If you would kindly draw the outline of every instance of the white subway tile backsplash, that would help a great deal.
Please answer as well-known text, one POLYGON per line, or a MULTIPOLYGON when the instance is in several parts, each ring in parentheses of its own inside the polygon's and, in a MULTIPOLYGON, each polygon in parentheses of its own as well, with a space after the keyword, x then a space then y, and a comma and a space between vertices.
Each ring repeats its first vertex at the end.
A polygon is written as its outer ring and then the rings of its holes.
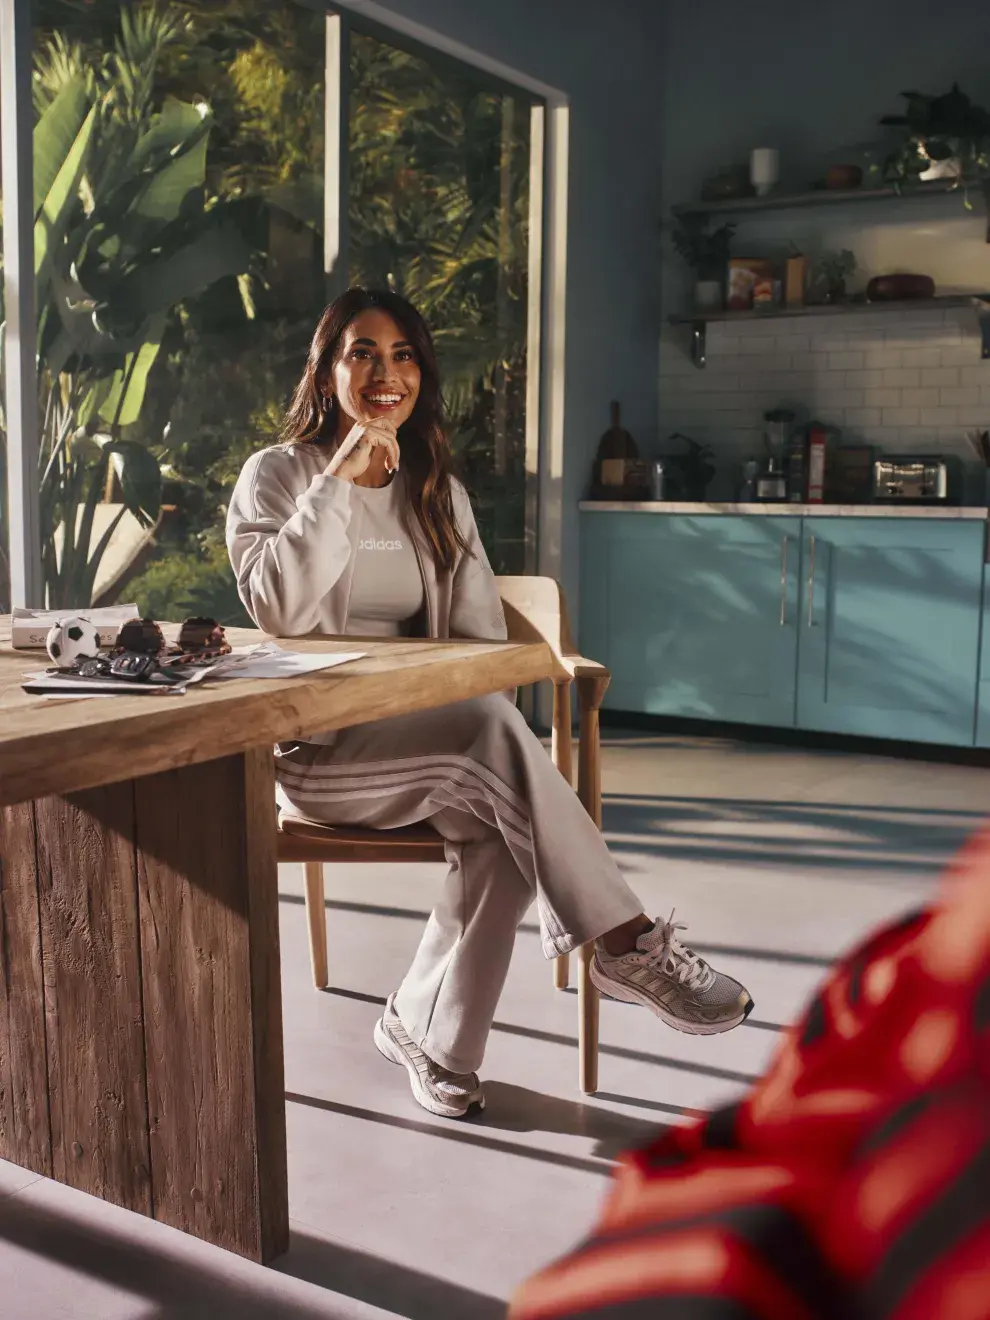
POLYGON ((953 387, 942 388, 940 392, 940 402, 948 406, 967 407, 979 406, 981 402, 981 393, 978 386, 966 387, 957 386, 953 387))
POLYGON ((958 368, 952 367, 939 367, 935 368, 922 368, 920 385, 945 387, 950 386, 957 386, 959 382, 958 368))
POLYGON ((880 347, 868 348, 864 356, 863 365, 868 368, 874 369, 878 368, 883 369, 902 365, 903 359, 902 350, 886 346, 880 347))
POLYGON ((979 338, 971 312, 956 320, 934 310, 913 315, 871 312, 764 324, 752 320, 729 325, 713 322, 708 331, 708 366, 700 372, 690 363, 687 335, 665 331, 660 346, 660 397, 662 436, 677 429, 714 446, 726 495, 742 458, 762 452, 762 416, 770 407, 793 407, 802 418, 816 417, 839 426, 847 436, 889 450, 958 452, 965 461, 971 462, 962 434, 967 427, 990 427, 990 362, 981 363, 979 338))
POLYGON ((923 367, 930 367, 942 365, 941 356, 942 350, 936 346, 931 346, 920 348, 907 348, 900 351, 901 365, 906 368, 916 369, 923 367))
POLYGON ((901 405, 908 407, 936 407, 944 401, 941 396, 946 391, 940 391, 936 386, 926 388, 906 388, 901 391, 901 405))
POLYGON ((958 408, 941 405, 937 407, 927 407, 919 409, 919 421, 922 426, 929 426, 940 427, 955 423, 958 419, 958 408))
POLYGON ((953 347, 944 347, 940 349, 941 362, 943 366, 950 367, 968 368, 979 361, 979 349, 975 343, 968 343, 953 347))
POLYGON ((748 336, 740 339, 739 350, 742 355, 750 356, 761 355, 772 356, 775 351, 776 341, 772 336, 748 336))
POLYGON ((956 420, 962 428, 976 427, 990 428, 990 408, 984 407, 963 407, 958 409, 956 420))
POLYGON ((866 406, 877 407, 896 407, 901 405, 901 390, 894 388, 867 389, 865 401, 866 406))
POLYGON ((883 386, 888 387, 903 388, 917 385, 917 371, 903 367, 889 368, 883 371, 883 386))
POLYGON ((827 365, 830 371, 840 371, 853 370, 859 367, 862 361, 862 353, 854 351, 837 351, 829 353, 827 365))
POLYGON ((919 410, 915 408, 903 407, 884 408, 882 412, 882 426, 900 427, 918 424, 920 420, 919 410))

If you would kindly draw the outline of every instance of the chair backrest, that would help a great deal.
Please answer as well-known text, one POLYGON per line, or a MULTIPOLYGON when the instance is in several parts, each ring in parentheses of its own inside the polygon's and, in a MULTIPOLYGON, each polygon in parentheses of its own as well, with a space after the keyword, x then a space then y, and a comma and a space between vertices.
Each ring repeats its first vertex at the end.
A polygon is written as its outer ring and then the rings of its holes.
POLYGON ((496 581, 505 612, 509 640, 518 642, 541 641, 547 643, 559 658, 575 652, 564 594, 560 585, 554 578, 535 576, 497 576, 496 581))

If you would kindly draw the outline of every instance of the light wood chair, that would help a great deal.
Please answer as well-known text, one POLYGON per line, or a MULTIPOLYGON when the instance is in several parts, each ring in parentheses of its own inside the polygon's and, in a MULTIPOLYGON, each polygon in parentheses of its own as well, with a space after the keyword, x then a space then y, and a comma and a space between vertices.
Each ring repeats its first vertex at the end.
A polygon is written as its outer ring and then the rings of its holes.
MULTIPOLYGON (((558 581, 547 577, 502 577, 497 579, 511 642, 544 641, 555 656, 551 756, 558 769, 573 786, 571 719, 571 685, 576 686, 579 712, 578 797, 597 826, 601 828, 601 788, 599 710, 611 676, 605 667, 578 655, 573 643, 564 596, 558 581)), ((278 861, 303 863, 312 972, 316 988, 328 987, 327 933, 323 866, 327 863, 445 861, 443 840, 427 823, 391 830, 332 827, 282 813, 279 824, 278 861)), ((593 942, 581 948, 578 985, 579 1048, 579 1083, 581 1091, 593 1094, 598 1084, 598 995, 590 979, 593 942)), ((570 959, 565 955, 554 960, 554 986, 567 989, 570 959)))

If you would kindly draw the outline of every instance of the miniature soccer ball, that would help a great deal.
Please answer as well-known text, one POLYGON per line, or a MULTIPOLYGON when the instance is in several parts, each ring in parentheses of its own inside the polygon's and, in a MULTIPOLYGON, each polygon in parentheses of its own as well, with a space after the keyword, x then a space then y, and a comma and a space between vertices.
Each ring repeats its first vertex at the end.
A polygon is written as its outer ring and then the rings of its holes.
POLYGON ((56 666, 61 669, 71 668, 77 661, 98 656, 100 652, 101 641, 99 632, 91 621, 83 617, 69 616, 55 622, 48 633, 46 643, 48 654, 56 666))

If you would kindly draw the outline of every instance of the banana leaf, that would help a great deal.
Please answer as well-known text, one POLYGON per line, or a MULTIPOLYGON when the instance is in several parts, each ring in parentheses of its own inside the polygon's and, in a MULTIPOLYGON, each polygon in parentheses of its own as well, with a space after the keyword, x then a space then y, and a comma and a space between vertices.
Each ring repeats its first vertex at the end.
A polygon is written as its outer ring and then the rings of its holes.
POLYGON ((251 252, 240 230, 231 224, 212 225, 179 251, 154 259, 121 280, 112 301, 113 316, 124 323, 139 324, 158 313, 166 311, 184 299, 200 292, 221 278, 242 274, 249 269, 251 252))
POLYGON ((166 314, 160 313, 150 321, 147 339, 137 351, 128 355, 122 368, 114 372, 108 393, 98 408, 99 417, 112 424, 113 429, 130 425, 138 420, 144 400, 150 370, 158 355, 166 323, 166 314))
POLYGON ((205 131, 210 117, 203 114, 197 106, 169 97, 165 101, 161 110, 153 119, 149 128, 139 138, 130 156, 129 169, 137 173, 157 165, 159 159, 169 155, 177 149, 187 147, 196 135, 205 131))
POLYGON ((72 211, 78 203, 78 189, 85 170, 97 117, 97 109, 91 107, 41 205, 34 227, 35 276, 39 304, 47 294, 47 285, 56 250, 64 237, 72 211))
POLYGON ((33 172, 34 212, 37 219, 52 187, 91 109, 91 101, 82 77, 77 74, 65 84, 38 120, 33 132, 33 172))
POLYGON ((148 526, 154 525, 160 515, 162 499, 162 477, 159 462, 146 448, 136 442, 121 440, 111 440, 96 436, 97 443, 101 443, 105 455, 109 460, 119 480, 123 504, 139 521, 148 526))

